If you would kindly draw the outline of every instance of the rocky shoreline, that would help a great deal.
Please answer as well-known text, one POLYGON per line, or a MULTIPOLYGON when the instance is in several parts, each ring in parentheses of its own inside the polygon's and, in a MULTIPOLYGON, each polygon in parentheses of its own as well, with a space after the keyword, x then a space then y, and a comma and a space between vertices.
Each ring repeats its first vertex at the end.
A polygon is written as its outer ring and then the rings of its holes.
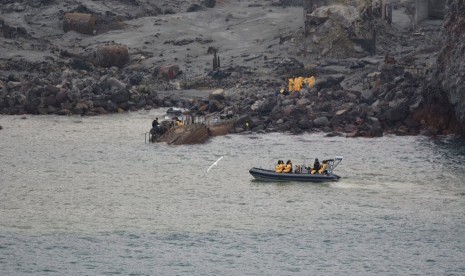
MULTIPOLYGON (((3 46, 12 48, 15 43, 23 49, 15 55, 2 55, 0 70, 0 114, 78 115, 90 116, 163 107, 182 107, 190 110, 191 114, 198 116, 233 109, 238 119, 231 132, 240 133, 249 130, 256 132, 322 132, 349 137, 378 137, 386 134, 405 135, 434 135, 460 133, 462 124, 455 121, 452 106, 439 94, 431 93, 434 63, 440 48, 441 22, 429 21, 414 29, 396 33, 396 29, 373 17, 368 18, 365 23, 378 26, 377 52, 373 54, 352 43, 343 44, 344 48, 334 49, 320 42, 329 27, 317 22, 312 30, 311 40, 315 48, 322 47, 321 51, 295 52, 295 48, 307 47, 300 29, 290 24, 283 36, 271 36, 270 41, 258 41, 261 50, 250 48, 241 54, 221 49, 218 56, 224 60, 222 66, 211 62, 211 54, 203 49, 216 41, 198 34, 193 40, 176 36, 158 42, 157 46, 164 45, 163 53, 155 55, 153 50, 146 49, 149 42, 129 46, 129 59, 123 64, 102 64, 98 56, 103 46, 122 45, 125 32, 136 32, 132 28, 147 17, 154 26, 169 24, 176 14, 186 17, 196 13, 208 13, 216 8, 213 0, 196 4, 199 11, 179 4, 156 14, 137 14, 135 22, 127 23, 131 15, 119 20, 128 25, 117 31, 120 42, 107 43, 112 31, 92 36, 58 30, 53 38, 39 34, 33 25, 26 28, 8 18, 0 20, 4 39, 3 46), (315 76, 317 80, 314 87, 286 95, 278 94, 279 89, 287 86, 287 79, 295 76, 315 76), (183 47, 180 51, 172 50, 175 59, 166 60, 169 49, 183 47), (197 45, 201 45, 198 53, 184 55, 197 45), (61 44, 56 43, 60 36, 73 36, 61 44), (78 43, 77 48, 69 46, 71 42, 78 43), (187 90, 192 90, 198 93, 179 93, 187 90), (349 51, 341 56, 341 49, 349 51), (181 52, 184 59, 177 58, 181 52), (186 14, 182 9, 190 9, 186 14)), ((272 9, 277 9, 280 15, 295 12, 297 8, 274 3, 258 4, 250 0, 245 7, 254 12, 274 13, 272 9)), ((49 10, 54 1, 38 1, 35 7, 31 4, 4 5, 2 17, 6 17, 7 10, 26 15, 34 9, 49 10)), ((230 6, 217 7, 227 12, 222 23, 227 24, 240 14, 230 6)), ((82 0, 80 5, 70 12, 79 9, 101 15, 103 11, 82 0)), ((344 14, 324 19, 333 25, 345 23, 344 14)), ((107 16, 105 26, 118 26, 115 14, 111 20, 107 16)), ((142 9, 146 5, 136 1, 132 5, 142 9)), ((125 4, 118 2, 122 11, 125 4)), ((222 29, 233 28, 229 24, 222 29)))

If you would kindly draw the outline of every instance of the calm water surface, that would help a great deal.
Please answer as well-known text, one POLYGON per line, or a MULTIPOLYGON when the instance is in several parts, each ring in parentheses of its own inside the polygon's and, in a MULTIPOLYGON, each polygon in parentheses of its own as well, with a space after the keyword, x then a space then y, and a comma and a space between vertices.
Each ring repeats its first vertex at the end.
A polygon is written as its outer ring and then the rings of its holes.
POLYGON ((212 139, 207 144, 194 146, 173 146, 144 143, 144 135, 155 116, 161 116, 162 110, 95 117, 13 116, 0 116, 0 211, 0 275, 330 275, 465 275, 465 144, 451 139, 432 140, 422 137, 388 137, 369 139, 326 138, 320 135, 231 135, 212 139), (326 184, 278 183, 255 182, 248 171, 252 166, 271 167, 279 159, 291 159, 294 164, 310 164, 314 158, 325 159, 340 155, 345 158, 336 171, 343 178, 338 182, 326 184), (223 155, 222 160, 207 173, 208 167, 223 155))

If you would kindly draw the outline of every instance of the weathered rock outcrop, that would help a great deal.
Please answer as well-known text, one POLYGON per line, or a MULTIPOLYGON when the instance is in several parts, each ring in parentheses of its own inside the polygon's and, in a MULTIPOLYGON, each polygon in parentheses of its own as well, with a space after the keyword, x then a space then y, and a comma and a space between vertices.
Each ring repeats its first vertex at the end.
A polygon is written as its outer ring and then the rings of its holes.
POLYGON ((464 51, 465 47, 465 41, 463 38, 465 34, 465 27, 464 23, 465 17, 465 2, 461 0, 448 0, 446 8, 446 15, 443 32, 443 47, 438 57, 438 66, 432 83, 438 84, 440 90, 436 90, 431 93, 431 102, 438 98, 442 96, 439 94, 443 91, 447 97, 451 105, 454 108, 456 117, 462 125, 465 123, 465 59, 464 51))
MULTIPOLYGON (((438 41, 441 25, 438 21, 416 26, 414 31, 403 27, 402 20, 396 25, 385 22, 375 15, 374 9, 362 7, 366 0, 334 0, 333 6, 315 8, 303 34, 301 19, 296 20, 296 9, 286 6, 300 6, 303 1, 219 1, 220 9, 215 9, 216 1, 204 0, 193 6, 189 0, 156 1, 163 9, 148 1, 9 1, 0 8, 0 47, 6 51, 0 51, 0 114, 50 114, 87 116, 162 107, 175 107, 187 109, 194 116, 214 117, 220 114, 237 117, 234 126, 210 128, 209 133, 201 132, 183 139, 181 134, 166 138, 168 143, 197 143, 197 138, 234 132, 287 132, 296 133, 322 131, 334 135, 376 137, 386 134, 413 135, 426 132, 432 135, 455 132, 455 117, 465 120, 465 97, 461 94, 463 73, 460 38, 463 30, 460 23, 465 13, 462 1, 450 0, 445 32, 446 37, 434 83, 442 84, 435 87, 426 85, 431 77, 431 66, 443 44, 438 41), (281 87, 287 87, 287 80, 297 76, 317 78, 314 86, 305 88, 300 92, 287 95, 279 93, 281 87), (82 20, 85 31, 79 32, 80 21, 67 26, 65 14, 96 15, 96 21, 82 20), (211 47, 221 53, 221 62, 211 67, 211 47), (254 19, 244 21, 243 9, 249 10, 254 19), (207 96, 203 91, 218 89, 224 92, 207 96), (190 8, 203 10, 197 14, 184 12, 190 8), (275 5, 268 2, 279 3, 283 8, 267 8, 275 5), (216 18, 213 25, 210 18, 216 18)), ((397 15, 404 15, 400 9, 396 9, 397 15)))

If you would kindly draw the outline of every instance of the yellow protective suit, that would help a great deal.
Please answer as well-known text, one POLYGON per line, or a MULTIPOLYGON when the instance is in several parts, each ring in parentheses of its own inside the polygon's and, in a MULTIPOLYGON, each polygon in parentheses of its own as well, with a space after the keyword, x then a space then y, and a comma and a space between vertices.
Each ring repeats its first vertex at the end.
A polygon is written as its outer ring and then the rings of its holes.
POLYGON ((278 164, 278 166, 276 168, 276 172, 279 173, 283 172, 284 166, 284 164, 280 163, 282 164, 278 164))
POLYGON ((316 80, 314 76, 313 76, 309 78, 305 78, 304 81, 309 88, 313 88, 314 85, 316 80))
POLYGON ((294 79, 294 91, 296 92, 300 92, 302 88, 304 78, 303 77, 299 77, 294 79))
POLYGON ((328 165, 327 163, 323 163, 319 171, 318 172, 319 174, 323 174, 325 171, 328 165))
POLYGON ((283 173, 290 173, 292 170, 292 163, 288 163, 287 165, 286 163, 285 169, 284 167, 283 173))
POLYGON ((293 92, 294 90, 294 79, 290 78, 289 81, 288 88, 289 92, 293 92))

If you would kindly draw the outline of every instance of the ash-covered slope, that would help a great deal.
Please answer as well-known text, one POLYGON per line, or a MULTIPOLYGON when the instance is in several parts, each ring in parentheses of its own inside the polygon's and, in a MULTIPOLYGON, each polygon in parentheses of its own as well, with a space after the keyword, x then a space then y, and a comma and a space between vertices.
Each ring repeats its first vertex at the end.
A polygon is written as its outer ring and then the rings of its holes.
MULTIPOLYGON (((301 6, 287 6, 276 0, 218 0, 166 1, 130 0, 72 1, 66 0, 0 1, 0 114, 67 114, 94 115, 158 107, 183 107, 202 114, 217 112, 231 108, 248 118, 253 131, 289 131, 296 133, 321 130, 349 136, 379 136, 389 132, 403 135, 423 133, 426 128, 431 135, 453 133, 453 127, 444 127, 444 122, 454 117, 446 96, 430 98, 445 100, 447 105, 440 114, 422 106, 429 95, 423 93, 440 48, 438 37, 441 22, 426 22, 412 29, 409 20, 408 10, 399 4, 393 11, 392 25, 379 17, 380 13, 376 7, 354 7, 335 5, 320 7, 313 13, 314 22, 310 25, 304 23, 301 6), (65 30, 66 16, 70 14, 95 15, 96 21, 89 34, 65 30), (287 87, 289 77, 316 75, 315 86, 293 95, 276 95, 281 87, 287 87), (198 98, 195 94, 209 95, 208 89, 222 88, 226 92, 219 98, 198 98), (110 54, 122 52, 127 55, 109 55, 123 62, 111 65, 103 62, 107 49, 110 54), (212 52, 221 58, 221 68, 215 69, 212 52), (367 41, 374 42, 372 35, 376 29, 376 47, 365 48, 367 41), (308 30, 308 36, 304 36, 304 25, 308 30)), ((460 77, 461 63, 451 67, 459 58, 459 50, 452 55, 446 47, 443 54, 444 63, 438 74, 446 85, 451 76, 460 77)), ((455 47, 454 40, 447 40, 449 47, 455 47)), ((460 83, 453 89, 460 91, 460 83)))

